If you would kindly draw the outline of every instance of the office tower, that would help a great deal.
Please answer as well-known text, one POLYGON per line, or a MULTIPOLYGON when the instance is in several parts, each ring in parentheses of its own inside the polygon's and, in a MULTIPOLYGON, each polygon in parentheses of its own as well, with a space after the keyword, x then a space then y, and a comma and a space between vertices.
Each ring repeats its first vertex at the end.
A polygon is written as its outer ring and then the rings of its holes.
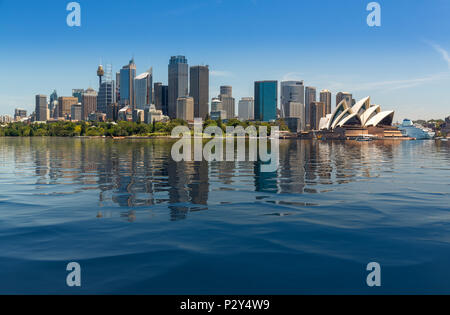
POLYGON ((262 121, 266 122, 276 120, 277 118, 277 110, 278 88, 278 81, 256 81, 255 84, 255 93, 254 119, 257 121, 262 121))
POLYGON ((194 66, 190 68, 190 95, 194 100, 194 118, 201 118, 205 120, 207 118, 209 111, 209 66, 194 66))
POLYGON ((179 97, 177 100, 177 104, 176 113, 177 111, 176 117, 177 119, 181 119, 187 121, 194 121, 194 100, 192 97, 186 96, 182 96, 184 97, 179 97))
POLYGON ((311 125, 311 123, 310 119, 311 115, 309 111, 311 103, 316 102, 317 98, 316 97, 316 88, 314 87, 306 87, 305 90, 305 123, 307 127, 311 125))
POLYGON ((71 109, 72 105, 77 104, 79 103, 78 98, 79 97, 59 97, 58 100, 58 104, 57 117, 67 119, 71 114, 71 109))
POLYGON ((292 115, 292 110, 289 115, 287 106, 291 102, 298 104, 302 104, 304 108, 305 100, 305 89, 303 81, 285 81, 281 82, 281 86, 280 90, 281 94, 281 107, 282 117, 287 118, 290 114, 292 115))
POLYGON ((252 97, 244 97, 239 101, 238 108, 238 116, 241 121, 249 121, 254 120, 254 98, 252 97))
POLYGON ((135 82, 135 104, 137 109, 145 109, 150 107, 153 102, 152 97, 152 88, 153 82, 152 67, 148 71, 136 77, 135 82))
POLYGON ((107 113, 107 109, 109 104, 115 103, 115 82, 113 81, 104 81, 101 85, 99 91, 97 101, 97 111, 103 113, 107 113))
POLYGON ((116 72, 116 87, 115 89, 116 93, 116 97, 115 95, 116 102, 120 104, 120 72, 116 72))
POLYGON ((326 116, 326 108, 325 103, 321 102, 312 102, 310 105, 310 111, 309 109, 310 117, 310 129, 313 130, 319 130, 320 122, 321 118, 326 116))
POLYGON ((223 110, 222 101, 218 98, 213 98, 211 101, 211 112, 216 112, 222 110, 223 110))
POLYGON ((221 86, 220 89, 220 95, 232 97, 232 87, 230 86, 221 86))
POLYGON ((88 120, 89 114, 97 112, 97 93, 94 89, 90 88, 83 93, 82 98, 82 120, 88 120))
POLYGON ((71 108, 71 120, 74 121, 81 121, 82 119, 82 105, 80 104, 73 104, 71 108))
POLYGON ((164 113, 162 114, 168 116, 168 86, 162 84, 162 83, 159 82, 154 84, 154 102, 156 110, 160 110, 164 113))
POLYGON ((45 95, 36 95, 35 117, 35 121, 44 122, 42 121, 47 121, 47 109, 48 111, 47 104, 47 96, 45 95))
POLYGON ((332 95, 330 91, 328 90, 322 90, 320 93, 320 102, 324 103, 325 105, 326 110, 326 114, 331 114, 331 103, 332 95))
POLYGON ((188 96, 188 74, 189 68, 187 59, 183 56, 172 56, 169 63, 168 70, 168 116, 172 119, 177 117, 177 101, 179 97, 183 97, 188 96))
POLYGON ((120 103, 122 107, 129 106, 134 109, 135 107, 135 94, 134 90, 135 88, 136 66, 134 62, 134 58, 130 60, 129 64, 123 67, 120 71, 120 103))
POLYGON ((235 100, 232 96, 232 87, 230 86, 221 86, 220 88, 220 92, 219 99, 221 100, 222 104, 222 108, 226 113, 226 115, 227 119, 231 119, 235 118, 235 100))
POLYGON ((353 98, 351 93, 345 92, 338 92, 336 96, 336 106, 344 100, 345 100, 348 106, 351 107, 353 102, 353 98))
POLYGON ((306 109, 303 103, 295 102, 288 102, 285 106, 285 113, 286 115, 284 119, 287 121, 291 119, 293 122, 295 118, 299 125, 298 128, 300 128, 299 131, 306 130, 307 126, 306 125, 306 116, 305 111, 306 109))
POLYGON ((50 117, 52 117, 54 116, 54 112, 56 108, 58 101, 58 97, 57 92, 55 89, 51 95, 50 94, 50 99, 48 107, 49 109, 49 113, 50 117))
POLYGON ((55 89, 52 94, 50 96, 50 103, 51 103, 58 100, 58 97, 57 92, 55 89))
POLYGON ((116 103, 112 103, 107 106, 107 120, 112 121, 117 121, 118 119, 119 105, 116 103))
POLYGON ((86 91, 83 89, 73 89, 72 92, 72 96, 78 98, 78 102, 82 102, 82 94, 86 91))
POLYGON ((17 108, 15 109, 14 120, 16 121, 20 121, 22 119, 27 117, 27 111, 25 109, 17 108))

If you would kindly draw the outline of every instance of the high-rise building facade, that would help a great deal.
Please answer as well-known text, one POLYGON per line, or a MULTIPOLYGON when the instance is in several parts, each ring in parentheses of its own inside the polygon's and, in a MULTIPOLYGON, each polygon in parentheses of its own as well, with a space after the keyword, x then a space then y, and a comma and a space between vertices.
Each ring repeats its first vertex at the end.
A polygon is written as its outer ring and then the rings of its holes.
POLYGON ((90 88, 83 93, 82 98, 82 120, 88 120, 89 116, 89 114, 97 112, 97 93, 94 89, 90 88))
POLYGON ((118 119, 119 105, 116 103, 112 103, 107 106, 107 120, 112 121, 117 121, 118 119))
POLYGON ((163 115, 168 116, 168 86, 161 83, 155 83, 154 86, 154 102, 156 109, 157 110, 161 110, 163 113, 163 115))
POLYGON ((205 120, 207 118, 209 111, 209 66, 194 66, 190 68, 190 95, 194 100, 194 118, 201 118, 205 120))
POLYGON ((27 111, 25 109, 17 108, 15 109, 14 120, 16 121, 20 121, 22 119, 27 117, 27 111))
POLYGON ((313 130, 319 130, 320 122, 321 118, 326 116, 326 108, 325 103, 321 102, 312 102, 309 107, 310 107, 309 114, 310 112, 310 129, 313 130))
POLYGON ((82 105, 80 104, 73 104, 71 108, 71 120, 74 121, 81 121, 82 119, 82 105))
POLYGON ((226 117, 227 119, 231 119, 235 118, 235 100, 232 95, 232 87, 230 86, 221 86, 220 88, 220 92, 219 99, 221 100, 222 104, 222 108, 226 113, 226 117))
POLYGON ((353 103, 353 97, 351 93, 345 92, 338 92, 336 95, 336 106, 344 100, 345 100, 348 106, 351 107, 353 103))
POLYGON ((72 105, 77 104, 79 103, 78 98, 79 97, 59 97, 58 100, 58 105, 57 110, 58 108, 57 114, 58 112, 58 118, 62 118, 67 119, 70 117, 71 113, 71 109, 72 105))
POLYGON ((194 121, 194 100, 192 97, 186 96, 182 96, 184 97, 179 97, 177 100, 177 112, 176 117, 177 119, 181 119, 187 121, 194 121))
POLYGON ((278 88, 278 81, 259 81, 255 83, 255 92, 254 119, 257 121, 262 121, 266 122, 276 120, 277 118, 277 110, 278 88))
POLYGON ((38 121, 42 122, 47 121, 48 109, 47 100, 47 96, 45 95, 36 95, 35 113, 36 117, 35 120, 38 121))
POLYGON ((239 101, 238 108, 238 116, 241 121, 250 121, 254 120, 254 98, 252 97, 244 97, 239 101))
POLYGON ((289 117, 287 110, 287 106, 289 102, 301 103, 304 107, 305 99, 305 87, 303 81, 284 81, 280 83, 281 101, 281 105, 282 113, 285 117, 289 117))
POLYGON ((317 101, 316 88, 314 87, 306 87, 305 90, 305 123, 308 128, 308 126, 310 127, 311 126, 311 122, 310 119, 311 115, 309 111, 311 103, 315 102, 317 101))
POLYGON ((320 93, 320 102, 324 103, 325 105, 326 115, 331 114, 331 113, 332 93, 328 90, 322 90, 320 93))
POLYGON ((135 107, 135 94, 134 90, 135 88, 136 66, 133 58, 129 63, 129 64, 123 67, 120 71, 120 103, 122 107, 129 106, 134 109, 135 107))
POLYGON ((115 82, 113 81, 103 81, 100 86, 100 87, 97 99, 97 111, 103 113, 107 113, 108 107, 109 104, 115 103, 115 94, 116 96, 115 87, 115 82))
POLYGON ((85 91, 84 89, 73 89, 72 91, 72 95, 73 97, 77 97, 78 98, 78 102, 82 103, 82 96, 85 91))
POLYGON ((294 102, 288 102, 285 106, 285 111, 286 115, 284 119, 287 121, 289 119, 297 119, 298 122, 299 120, 299 125, 297 129, 302 130, 306 130, 307 126, 306 125, 306 121, 305 108, 306 110, 304 103, 294 102))
POLYGON ((221 86, 220 89, 220 95, 225 96, 233 97, 232 96, 232 87, 230 86, 221 86))
POLYGON ((189 95, 188 86, 188 76, 189 68, 187 59, 183 56, 172 56, 169 63, 168 70, 168 115, 171 119, 176 118, 177 114, 177 101, 179 97, 184 97, 189 95))
POLYGON ((153 102, 152 98, 153 78, 152 69, 149 69, 148 71, 140 75, 135 78, 135 104, 137 109, 142 109, 149 108, 153 102))
POLYGON ((216 112, 222 110, 223 110, 222 101, 218 98, 213 98, 211 101, 211 112, 216 112))

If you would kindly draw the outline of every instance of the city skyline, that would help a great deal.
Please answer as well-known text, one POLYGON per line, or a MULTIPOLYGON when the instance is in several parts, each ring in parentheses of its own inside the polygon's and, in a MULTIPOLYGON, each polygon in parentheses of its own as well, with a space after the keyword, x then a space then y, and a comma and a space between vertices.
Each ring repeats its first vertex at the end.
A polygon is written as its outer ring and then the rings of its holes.
POLYGON ((332 108, 336 108, 335 96, 338 91, 349 91, 356 100, 371 95, 374 101, 396 111, 395 120, 444 118, 449 115, 450 102, 444 95, 450 80, 449 40, 444 37, 450 25, 444 13, 449 4, 442 1, 434 1, 434 5, 399 1, 394 4, 382 2, 383 22, 381 28, 370 28, 365 24, 367 15, 365 8, 368 2, 355 0, 337 5, 330 1, 304 2, 285 1, 281 6, 272 1, 231 1, 197 1, 191 4, 172 0, 171 5, 154 2, 107 3, 105 14, 97 15, 103 4, 81 1, 83 20, 81 28, 70 28, 65 25, 65 0, 57 3, 45 1, 29 4, 30 12, 21 12, 17 3, 10 1, 0 1, 1 10, 8 13, 0 24, 0 37, 11 48, 0 52, 0 65, 4 70, 0 87, 0 113, 13 115, 15 108, 25 108, 30 114, 34 109, 34 97, 39 94, 49 95, 55 88, 61 96, 70 96, 72 89, 90 87, 99 90, 95 71, 101 58, 104 64, 113 64, 114 74, 134 55, 139 74, 151 67, 155 70, 153 82, 162 82, 167 85, 167 61, 170 56, 185 55, 190 65, 210 65, 209 103, 212 96, 220 94, 220 86, 231 85, 237 103, 241 98, 253 96, 254 81, 268 80, 287 81, 304 81, 305 86, 314 86, 319 91, 326 89, 332 92, 332 108), (159 32, 152 32, 153 38, 149 42, 137 26, 132 34, 127 34, 128 27, 121 27, 115 18, 127 4, 136 14, 123 19, 142 25, 141 16, 149 11, 152 18, 148 27, 156 26, 159 32), (233 14, 236 18, 234 25, 222 26, 210 22, 218 18, 225 19, 233 14), (306 9, 321 10, 320 24, 305 13, 306 9), (419 26, 410 21, 410 17, 419 13, 423 19, 419 26), (117 36, 128 36, 128 45, 122 45, 113 39, 117 36), (105 33, 104 23, 110 23, 118 32, 105 33), (345 11, 348 17, 337 24, 335 18, 345 11), (68 50, 65 44, 83 43, 68 50), (263 23, 269 13, 273 23, 263 23), (182 34, 175 32, 181 25, 185 25, 182 34), (286 14, 284 19, 274 16, 280 12, 286 14), (345 49, 337 49, 345 38, 345 49), (308 28, 308 35, 297 30, 308 28), (441 29, 440 35, 434 32, 437 26, 441 29), (297 11, 295 22, 291 11, 297 11), (286 43, 286 38, 298 39, 286 43), (323 40, 329 48, 323 50, 323 40), (175 23, 170 28, 168 19, 175 23), (297 24, 296 30, 288 28, 297 24), (105 20, 109 13, 112 19, 105 20), (41 43, 38 39, 48 38, 41 43), (54 18, 60 14, 61 20, 54 18))

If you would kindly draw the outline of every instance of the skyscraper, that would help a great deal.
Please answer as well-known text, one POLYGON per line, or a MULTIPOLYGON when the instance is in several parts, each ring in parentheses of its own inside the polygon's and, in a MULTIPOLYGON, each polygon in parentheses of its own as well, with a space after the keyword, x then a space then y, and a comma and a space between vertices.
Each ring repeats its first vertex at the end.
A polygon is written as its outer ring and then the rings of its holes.
POLYGON ((331 114, 331 102, 332 95, 330 91, 328 90, 322 90, 320 93, 320 102, 324 103, 325 105, 326 114, 331 114))
POLYGON ((305 121, 306 127, 311 126, 311 122, 310 119, 311 115, 309 111, 311 107, 310 108, 311 103, 316 102, 317 98, 316 93, 316 88, 314 87, 306 87, 305 90, 305 121))
POLYGON ((255 114, 255 120, 260 121, 268 122, 277 119, 277 110, 278 88, 278 81, 259 81, 255 83, 255 106, 254 110, 255 114))
POLYGON ((157 110, 161 110, 163 113, 163 115, 168 116, 168 86, 159 82, 154 84, 154 102, 156 109, 157 110))
POLYGON ((47 96, 45 95, 36 95, 36 99, 35 110, 36 119, 35 120, 40 122, 47 121, 47 114, 48 110, 47 103, 47 96))
POLYGON ((188 76, 189 68, 187 59, 183 56, 172 56, 169 63, 168 70, 168 115, 171 119, 176 118, 177 114, 177 99, 188 95, 188 76))
POLYGON ((194 121, 194 100, 192 97, 186 96, 182 96, 184 97, 179 97, 177 100, 177 112, 176 117, 177 119, 181 119, 187 121, 194 121))
POLYGON ((77 98, 80 103, 82 102, 82 94, 86 91, 83 89, 73 89, 72 92, 72 96, 77 98))
POLYGON ((241 121, 249 121, 254 120, 254 98, 252 97, 244 97, 239 101, 238 108, 238 116, 241 121))
POLYGON ((120 103, 122 107, 129 106, 133 109, 135 108, 135 95, 134 95, 136 71, 136 66, 134 62, 134 58, 125 66, 120 70, 120 103))
POLYGON ((310 106, 309 114, 310 112, 310 120, 309 118, 310 124, 310 129, 313 130, 319 130, 320 122, 321 118, 326 116, 326 107, 324 103, 322 102, 318 102, 314 101, 316 102, 311 102, 309 108, 310 106))
POLYGON ((71 121, 81 121, 82 119, 82 105, 78 104, 73 104, 71 108, 71 121))
POLYGON ((72 105, 76 104, 80 103, 79 102, 77 97, 59 97, 58 100, 58 109, 57 113, 58 118, 62 118, 67 119, 71 114, 71 109, 72 105))
POLYGON ((113 81, 104 81, 101 85, 99 91, 97 101, 97 111, 103 113, 107 113, 108 107, 109 104, 115 103, 115 82, 113 81))
POLYGON ((89 114, 97 112, 97 93, 94 89, 90 88, 88 88, 82 96, 82 120, 88 120, 89 114))
POLYGON ((27 117, 27 111, 25 109, 17 108, 15 109, 14 120, 16 121, 20 121, 22 119, 27 117))
POLYGON ((227 119, 231 119, 235 118, 235 100, 232 96, 232 87, 230 86, 221 86, 220 88, 220 92, 219 99, 221 100, 222 104, 222 108, 226 113, 226 115, 227 119))
POLYGON ((230 86, 221 86, 220 89, 220 95, 227 96, 233 97, 232 96, 232 87, 230 86))
POLYGON ((345 100, 348 106, 351 107, 353 102, 353 97, 351 93, 345 92, 340 92, 336 94, 336 106, 339 105, 340 102, 342 102, 342 100, 345 100))
POLYGON ((153 82, 152 67, 148 71, 143 73, 135 78, 135 104, 137 109, 144 109, 148 106, 148 109, 153 102, 152 97, 152 88, 153 82))
POLYGON ((304 120, 305 94, 305 89, 303 81, 285 81, 281 83, 281 106, 282 114, 284 118, 292 117, 301 118, 304 120), (301 113, 303 113, 303 117, 300 117, 301 113), (297 107, 304 107, 302 108, 295 108, 297 107))
POLYGON ((194 100, 194 118, 200 118, 204 119, 208 116, 209 110, 209 66, 194 66, 190 68, 190 95, 194 100))

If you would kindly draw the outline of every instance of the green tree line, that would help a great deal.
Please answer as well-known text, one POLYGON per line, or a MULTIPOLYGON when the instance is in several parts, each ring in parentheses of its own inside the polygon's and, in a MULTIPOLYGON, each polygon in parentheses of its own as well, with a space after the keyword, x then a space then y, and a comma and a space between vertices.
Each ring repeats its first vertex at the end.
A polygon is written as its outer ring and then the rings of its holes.
MULTIPOLYGON (((187 122, 177 119, 166 122, 154 122, 150 124, 135 122, 121 121, 116 123, 108 122, 94 122, 90 123, 84 122, 71 122, 63 121, 44 124, 45 123, 37 124, 11 123, 0 127, 0 137, 35 137, 52 136, 63 137, 94 136, 103 137, 150 136, 169 136, 174 127, 181 126, 188 126, 187 122)), ((245 128, 252 125, 258 128, 260 126, 267 126, 269 134, 271 130, 271 126, 279 125, 281 130, 289 130, 282 120, 277 123, 243 122, 233 118, 225 123, 220 120, 215 121, 209 119, 204 122, 204 128, 210 126, 219 126, 225 132, 227 126, 241 126, 245 128)))

